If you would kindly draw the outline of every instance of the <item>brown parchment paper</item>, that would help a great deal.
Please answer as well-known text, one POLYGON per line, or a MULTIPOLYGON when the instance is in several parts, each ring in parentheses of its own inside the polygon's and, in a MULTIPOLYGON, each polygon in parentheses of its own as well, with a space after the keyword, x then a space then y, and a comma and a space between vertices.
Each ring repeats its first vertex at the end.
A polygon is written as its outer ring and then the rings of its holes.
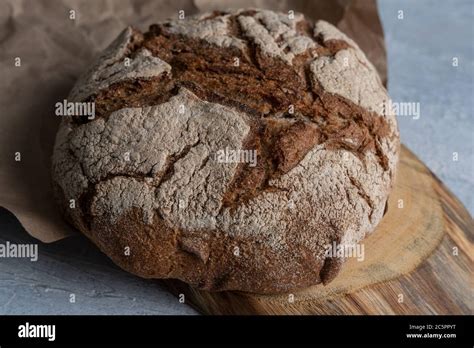
POLYGON ((74 229, 63 220, 54 203, 50 180, 51 155, 59 119, 54 113, 54 104, 66 98, 77 77, 88 65, 96 54, 110 43, 125 26, 132 25, 143 30, 156 21, 177 16, 180 9, 187 15, 216 9, 254 7, 283 11, 293 10, 304 13, 308 18, 326 20, 336 25, 357 42, 375 65, 385 84, 386 80, 386 55, 382 28, 378 15, 375 0, 282 0, 223 0, 219 1, 203 0, 0 0, 0 205, 14 214, 29 234, 44 242, 53 242, 75 233, 74 229), (20 58, 21 66, 15 66, 16 58, 20 58))

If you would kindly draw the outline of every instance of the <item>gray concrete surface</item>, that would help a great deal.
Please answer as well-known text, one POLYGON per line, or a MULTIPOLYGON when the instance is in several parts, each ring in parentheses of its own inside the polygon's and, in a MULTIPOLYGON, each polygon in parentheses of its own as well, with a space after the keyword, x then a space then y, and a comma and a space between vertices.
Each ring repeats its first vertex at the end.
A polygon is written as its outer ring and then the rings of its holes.
POLYGON ((420 102, 420 119, 404 116, 398 117, 402 142, 424 161, 433 172, 440 178, 463 203, 472 215, 474 211, 473 189, 474 179, 474 132, 473 105, 474 93, 473 89, 474 63, 474 2, 470 0, 439 1, 435 0, 399 0, 379 0, 379 11, 385 32, 388 53, 389 83, 388 88, 391 98, 397 102, 420 102), (398 19, 398 10, 403 10, 404 20, 398 19), (458 67, 453 67, 453 57, 458 57, 458 67), (453 152, 458 152, 458 161, 453 161, 453 152))
MULTIPOLYGON (((474 207, 472 195, 473 187, 473 33, 473 2, 469 0, 462 1, 408 0, 399 1, 381 0, 380 11, 386 34, 389 62, 389 91, 394 102, 420 102, 420 119, 407 116, 399 117, 402 141, 420 157, 447 185, 461 200, 472 214, 474 207), (459 67, 452 67, 453 56, 458 58, 459 67), (398 19, 399 10, 403 10, 404 20, 398 19), (453 152, 458 152, 458 161, 453 161, 453 152)), ((48 245, 39 243, 40 254, 37 263, 24 259, 0 259, 0 314, 197 314, 194 310, 163 290, 158 281, 140 279, 120 270, 83 237, 79 236, 48 245), (75 294, 76 302, 70 303, 70 294, 75 294)), ((37 243, 23 229, 14 216, 4 209, 0 209, 0 242, 37 243)))

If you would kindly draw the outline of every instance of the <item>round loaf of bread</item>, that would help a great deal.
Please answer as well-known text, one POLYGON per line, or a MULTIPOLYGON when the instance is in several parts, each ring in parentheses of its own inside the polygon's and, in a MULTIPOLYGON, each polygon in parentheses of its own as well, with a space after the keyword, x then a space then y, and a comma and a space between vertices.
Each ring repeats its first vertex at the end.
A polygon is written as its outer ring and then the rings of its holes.
POLYGON ((327 254, 330 245, 353 246, 374 230, 382 218, 397 166, 399 147, 399 137, 395 116, 387 106, 389 99, 375 69, 354 41, 326 22, 311 23, 299 14, 292 15, 253 9, 216 12, 152 25, 146 34, 130 27, 125 29, 78 81, 67 99, 68 104, 94 106, 94 115, 62 118, 54 150, 52 172, 55 193, 66 218, 123 269, 143 277, 179 279, 201 289, 214 290, 237 290, 261 293, 283 292, 333 280, 345 258, 327 254))

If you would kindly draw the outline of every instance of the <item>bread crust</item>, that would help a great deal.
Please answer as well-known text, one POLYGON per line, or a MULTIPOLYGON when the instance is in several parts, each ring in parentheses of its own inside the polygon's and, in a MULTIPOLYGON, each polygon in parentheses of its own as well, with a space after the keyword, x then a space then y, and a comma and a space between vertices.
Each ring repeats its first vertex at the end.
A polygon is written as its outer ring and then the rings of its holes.
POLYGON ((333 26, 323 21, 311 23, 298 13, 291 20, 287 15, 265 10, 232 10, 212 13, 153 25, 146 34, 132 28, 125 29, 78 81, 68 97, 69 102, 95 102, 96 116, 94 120, 79 117, 63 119, 57 135, 53 158, 52 177, 57 200, 66 218, 125 270, 146 278, 176 278, 202 289, 215 291, 236 290, 260 293, 285 292, 333 280, 342 266, 344 259, 327 257, 326 250, 333 242, 353 246, 374 230, 382 218, 397 166, 399 150, 399 137, 395 115, 385 107, 389 99, 375 69, 355 43, 333 26), (218 154, 225 149, 240 153, 256 153, 256 163, 218 160, 218 154), (75 209, 68 208, 71 198, 79 203, 75 209))

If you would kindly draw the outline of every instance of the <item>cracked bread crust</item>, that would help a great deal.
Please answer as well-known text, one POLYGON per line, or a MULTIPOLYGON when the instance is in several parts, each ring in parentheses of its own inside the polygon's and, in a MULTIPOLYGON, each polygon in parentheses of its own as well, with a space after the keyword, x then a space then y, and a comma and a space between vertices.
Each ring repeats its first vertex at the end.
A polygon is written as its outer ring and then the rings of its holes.
POLYGON ((345 260, 325 257, 325 249, 334 242, 352 246, 373 231, 382 218, 398 162, 399 137, 395 115, 384 107, 389 99, 375 69, 355 43, 330 24, 322 21, 310 24, 300 13, 290 20, 287 15, 265 10, 229 10, 152 25, 146 34, 129 27, 104 51, 71 91, 69 101, 96 103, 96 118, 63 118, 57 135, 53 158, 52 174, 55 193, 65 217, 93 241, 121 267, 142 277, 179 279, 199 288, 210 290, 237 290, 261 293, 283 292, 333 280, 345 260), (257 163, 221 163, 215 155, 224 149, 257 151, 257 163), (68 208, 71 198, 79 203, 75 209, 68 208))

